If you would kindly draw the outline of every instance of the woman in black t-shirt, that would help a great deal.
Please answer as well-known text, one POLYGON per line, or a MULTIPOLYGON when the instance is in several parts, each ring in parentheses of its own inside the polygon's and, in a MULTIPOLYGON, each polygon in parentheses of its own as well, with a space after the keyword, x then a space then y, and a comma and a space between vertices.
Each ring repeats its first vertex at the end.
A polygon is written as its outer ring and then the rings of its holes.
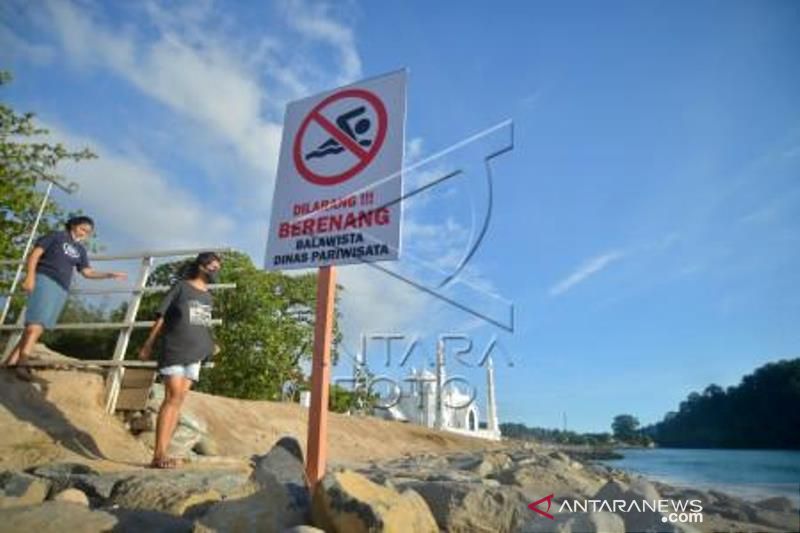
POLYGON ((24 363, 28 358, 34 346, 44 331, 54 327, 66 302, 74 271, 79 271, 86 279, 112 279, 123 280, 127 278, 127 274, 120 272, 97 272, 90 265, 87 253, 82 243, 91 235, 94 229, 94 222, 89 216, 76 216, 68 220, 63 231, 53 232, 38 239, 27 259, 27 272, 21 287, 29 294, 26 304, 25 327, 22 337, 10 354, 5 364, 9 367, 16 367, 16 374, 23 379, 31 379, 32 375, 24 363))
POLYGON ((208 284, 216 282, 221 265, 220 257, 210 251, 198 255, 191 265, 187 279, 179 281, 168 292, 157 311, 158 318, 139 354, 141 361, 150 359, 158 338, 160 342, 157 349, 159 372, 163 379, 165 395, 157 417, 156 440, 153 459, 150 466, 154 468, 173 468, 177 466, 177 460, 168 457, 167 451, 180 414, 182 404, 193 382, 198 382, 201 362, 213 353, 214 345, 211 333, 211 313, 213 302, 208 290, 208 284))

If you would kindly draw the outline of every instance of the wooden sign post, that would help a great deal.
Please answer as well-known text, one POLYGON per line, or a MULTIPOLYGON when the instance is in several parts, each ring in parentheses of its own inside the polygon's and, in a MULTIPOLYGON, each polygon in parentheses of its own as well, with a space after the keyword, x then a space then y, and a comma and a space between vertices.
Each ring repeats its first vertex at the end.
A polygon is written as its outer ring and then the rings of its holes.
POLYGON ((330 353, 333 340, 333 325, 336 284, 336 272, 333 266, 319 267, 317 292, 314 346, 311 379, 311 400, 308 419, 306 472, 312 495, 317 484, 325 474, 327 451, 327 420, 329 397, 330 371, 330 353))

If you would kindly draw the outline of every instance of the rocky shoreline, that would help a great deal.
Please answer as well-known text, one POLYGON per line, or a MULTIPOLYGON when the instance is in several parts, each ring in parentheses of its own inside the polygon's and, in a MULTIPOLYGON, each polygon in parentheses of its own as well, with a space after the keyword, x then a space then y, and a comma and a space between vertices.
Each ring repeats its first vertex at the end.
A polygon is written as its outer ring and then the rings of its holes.
MULTIPOLYGON (((575 454, 543 448, 530 443, 517 443, 489 451, 449 454, 425 454, 380 461, 333 465, 311 498, 304 475, 301 448, 293 438, 282 438, 266 455, 254 457, 249 468, 212 467, 195 464, 177 470, 159 471, 139 469, 102 474, 83 464, 45 464, 22 471, 0 472, 0 531, 59 531, 151 531, 178 532, 313 531, 318 530, 347 532, 368 531, 540 532, 709 531, 799 531, 798 512, 786 498, 772 498, 755 504, 719 492, 682 489, 632 476, 618 470, 577 459, 575 454), (702 504, 702 523, 682 524, 665 522, 665 515, 658 512, 559 512, 563 502, 592 500, 630 502, 636 500, 699 500, 702 504), (551 519, 529 509, 528 505, 552 494, 551 519)), ((548 511, 545 502, 538 508, 548 511)))

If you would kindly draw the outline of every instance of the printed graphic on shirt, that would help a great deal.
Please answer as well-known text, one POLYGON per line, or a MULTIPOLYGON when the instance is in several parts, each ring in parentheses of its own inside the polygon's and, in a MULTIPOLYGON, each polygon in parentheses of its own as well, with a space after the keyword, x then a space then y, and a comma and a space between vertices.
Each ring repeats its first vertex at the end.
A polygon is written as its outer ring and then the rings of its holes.
POLYGON ((63 242, 63 252, 68 256, 74 259, 78 259, 80 257, 80 253, 78 249, 69 242, 63 242))
POLYGON ((191 325, 211 326, 212 314, 211 316, 212 306, 203 303, 197 300, 188 300, 189 316, 189 321, 191 325))

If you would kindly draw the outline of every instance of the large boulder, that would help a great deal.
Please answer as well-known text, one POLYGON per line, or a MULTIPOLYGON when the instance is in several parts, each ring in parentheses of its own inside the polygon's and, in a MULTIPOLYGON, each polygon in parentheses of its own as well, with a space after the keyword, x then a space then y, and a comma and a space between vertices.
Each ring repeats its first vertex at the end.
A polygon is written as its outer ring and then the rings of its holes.
POLYGON ((143 510, 139 509, 135 510, 119 508, 104 509, 108 513, 114 516, 118 522, 112 532, 117 533, 190 533, 193 529, 193 522, 188 519, 161 512, 143 510))
POLYGON ((707 497, 703 502, 703 511, 723 518, 729 520, 746 523, 751 522, 755 511, 755 507, 740 499, 718 491, 710 490, 707 497))
POLYGON ((31 505, 43 502, 46 498, 50 489, 50 483, 29 474, 11 471, 5 471, 0 474, 0 509, 20 506, 31 505))
POLYGON ((449 467, 475 473, 479 477, 486 477, 513 466, 513 461, 510 455, 504 452, 496 452, 459 454, 448 457, 449 467))
POLYGON ((117 519, 109 513, 102 511, 93 511, 83 506, 65 502, 48 501, 41 504, 0 510, 0 532, 71 533, 91 533, 114 530, 118 523, 117 519))
POLYGON ((643 478, 633 478, 629 486, 617 480, 608 481, 595 495, 593 500, 602 500, 600 505, 607 504, 613 507, 619 502, 624 502, 625 513, 620 513, 624 521, 625 531, 631 531, 651 533, 687 533, 695 530, 690 525, 670 523, 665 515, 660 513, 657 509, 661 496, 654 485, 643 478))
POLYGON ((610 502, 617 500, 622 500, 626 495, 629 489, 627 485, 618 480, 612 479, 602 486, 598 492, 594 495, 594 499, 602 500, 610 502))
POLYGON ((745 510, 749 518, 749 522, 784 531, 800 531, 800 517, 795 510, 785 511, 780 511, 770 510, 748 504, 746 504, 745 510))
POLYGON ((607 512, 590 512, 585 513, 560 513, 555 515, 553 520, 540 516, 532 517, 519 529, 519 533, 626 533, 625 524, 620 516, 607 512))
POLYGON ((60 492, 68 488, 73 487, 77 479, 83 476, 95 476, 99 473, 87 465, 77 463, 53 463, 30 468, 26 471, 37 477, 44 478, 50 481, 53 492, 60 492))
POLYGON ((86 465, 71 463, 55 463, 57 464, 44 465, 29 469, 29 472, 38 477, 46 479, 52 486, 51 493, 59 493, 71 488, 77 489, 85 493, 94 505, 100 505, 110 498, 114 487, 117 483, 132 476, 132 474, 123 472, 98 474, 95 470, 86 465))
POLYGON ((429 508, 419 494, 409 490, 401 493, 393 489, 375 484, 360 474, 347 470, 327 473, 315 488, 312 507, 313 524, 328 532, 349 533, 372 532, 404 532, 408 531, 438 533, 439 529, 429 508))
POLYGON ((396 469, 420 471, 438 471, 449 470, 451 466, 447 458, 436 454, 419 454, 421 455, 408 456, 386 462, 383 466, 390 469, 396 469))
POLYGON ((155 412, 148 410, 141 413, 137 412, 131 416, 128 422, 131 431, 136 434, 144 432, 151 432, 156 430, 157 414, 155 412))
MULTIPOLYGON (((168 451, 171 456, 186 457, 191 455, 193 449, 202 439, 208 435, 208 426, 206 421, 200 416, 184 406, 181 410, 177 424, 172 437, 168 451)), ((154 431, 156 414, 159 410, 164 398, 164 388, 162 384, 153 384, 147 406, 147 412, 143 418, 150 417, 153 429, 147 429, 148 423, 144 421, 140 427, 141 432, 139 436, 140 440, 151 449, 154 447, 155 435, 154 431)))
POLYGON ((539 457, 535 461, 521 466, 516 465, 490 476, 505 485, 510 485, 520 487, 528 498, 536 499, 544 494, 553 493, 560 496, 569 495, 590 496, 603 486, 604 479, 598 475, 586 469, 573 468, 568 461, 563 461, 547 457, 539 457))
POLYGON ((306 476, 304 460, 301 445, 294 437, 282 437, 265 456, 252 457, 253 471, 250 479, 263 488, 270 488, 276 484, 282 486, 287 493, 293 508, 300 509, 310 512, 310 505, 309 488, 306 476))
POLYGON ((124 508, 158 511, 178 516, 196 516, 201 514, 214 503, 226 496, 240 494, 242 488, 247 482, 247 477, 243 472, 219 470, 197 471, 163 471, 130 477, 121 481, 115 485, 109 502, 124 508))
POLYGON ((478 468, 483 460, 483 454, 458 454, 447 458, 428 454, 400 458, 365 467, 355 469, 377 483, 390 486, 396 481, 400 483, 413 480, 434 481, 452 481, 479 482, 481 478, 473 470, 478 468))
POLYGON ((251 460, 253 468, 251 479, 259 483, 270 483, 275 480, 301 486, 307 489, 307 483, 305 477, 304 462, 302 448, 299 442, 294 437, 282 437, 266 454, 253 456, 251 460))
POLYGON ((570 458, 564 453, 560 451, 555 451, 548 454, 550 458, 567 464, 571 462, 570 458))
POLYGON ((89 500, 86 494, 78 489, 71 488, 63 491, 55 495, 52 499, 55 501, 59 501, 81 505, 88 507, 89 505, 89 500))
POLYGON ((481 463, 483 459, 483 455, 474 453, 460 453, 448 456, 447 460, 449 467, 465 470, 471 470, 481 463))
POLYGON ((204 438, 204 434, 189 426, 178 424, 172 436, 169 446, 168 452, 171 456, 187 458, 192 456, 193 448, 204 438))
POLYGON ((178 423, 180 427, 183 426, 195 431, 196 432, 202 434, 208 434, 208 426, 205 420, 187 408, 181 409, 178 423))
POLYGON ((584 465, 581 463, 572 459, 570 456, 563 452, 559 451, 555 451, 550 453, 547 457, 552 460, 551 465, 556 468, 561 468, 565 467, 578 470, 583 469, 584 465))
POLYGON ((208 435, 204 435, 192 448, 193 452, 201 456, 216 456, 220 455, 220 448, 216 441, 208 435))
POLYGON ((721 517, 725 519, 744 523, 755 524, 783 531, 800 531, 800 519, 796 510, 788 499, 779 497, 767 499, 755 504, 724 493, 711 490, 708 495, 708 505, 704 501, 703 512, 721 517))
POLYGON ((119 490, 115 490, 112 500, 113 504, 128 509, 146 510, 163 512, 177 516, 195 516, 202 515, 214 503, 223 498, 216 490, 205 488, 185 488, 176 489, 163 484, 149 483, 139 478, 132 483, 127 483, 119 490))
POLYGON ((441 482, 428 482, 420 481, 403 484, 403 487, 414 489, 424 499, 434 516, 439 528, 451 532, 506 532, 516 530, 526 517, 528 500, 519 489, 512 487, 492 487, 477 483, 441 482))
POLYGON ((471 470, 481 477, 485 477, 501 471, 512 466, 513 462, 509 456, 504 453, 498 452, 496 453, 488 453, 483 456, 478 464, 474 466, 471 470))
POLYGON ((629 490, 640 498, 649 501, 657 501, 662 498, 654 484, 643 478, 635 478, 630 482, 629 490))
POLYGON ((780 512, 792 512, 794 509, 792 502, 789 498, 783 497, 772 497, 759 501, 756 505, 761 508, 766 510, 780 512))
POLYGON ((240 498, 227 500, 213 505, 196 525, 196 532, 211 531, 237 533, 253 532, 278 533, 290 527, 306 524, 310 518, 310 502, 304 468, 302 452, 299 444, 295 439, 286 437, 280 440, 266 455, 253 457, 254 468, 250 481, 254 488, 253 493, 240 498))
MULTIPOLYGON (((416 476, 416 479, 424 481, 453 482, 478 483, 488 480, 483 477, 470 472, 455 471, 451 470, 452 471, 444 471, 433 473, 422 473, 416 476)), ((411 477, 414 473, 408 473, 411 477)))
POLYGON ((194 532, 199 533, 211 532, 220 533, 246 533, 250 532, 267 533, 278 533, 289 527, 303 524, 309 519, 307 510, 294 508, 288 492, 281 485, 275 484, 244 497, 224 500, 212 505, 202 517, 197 520, 194 532))

